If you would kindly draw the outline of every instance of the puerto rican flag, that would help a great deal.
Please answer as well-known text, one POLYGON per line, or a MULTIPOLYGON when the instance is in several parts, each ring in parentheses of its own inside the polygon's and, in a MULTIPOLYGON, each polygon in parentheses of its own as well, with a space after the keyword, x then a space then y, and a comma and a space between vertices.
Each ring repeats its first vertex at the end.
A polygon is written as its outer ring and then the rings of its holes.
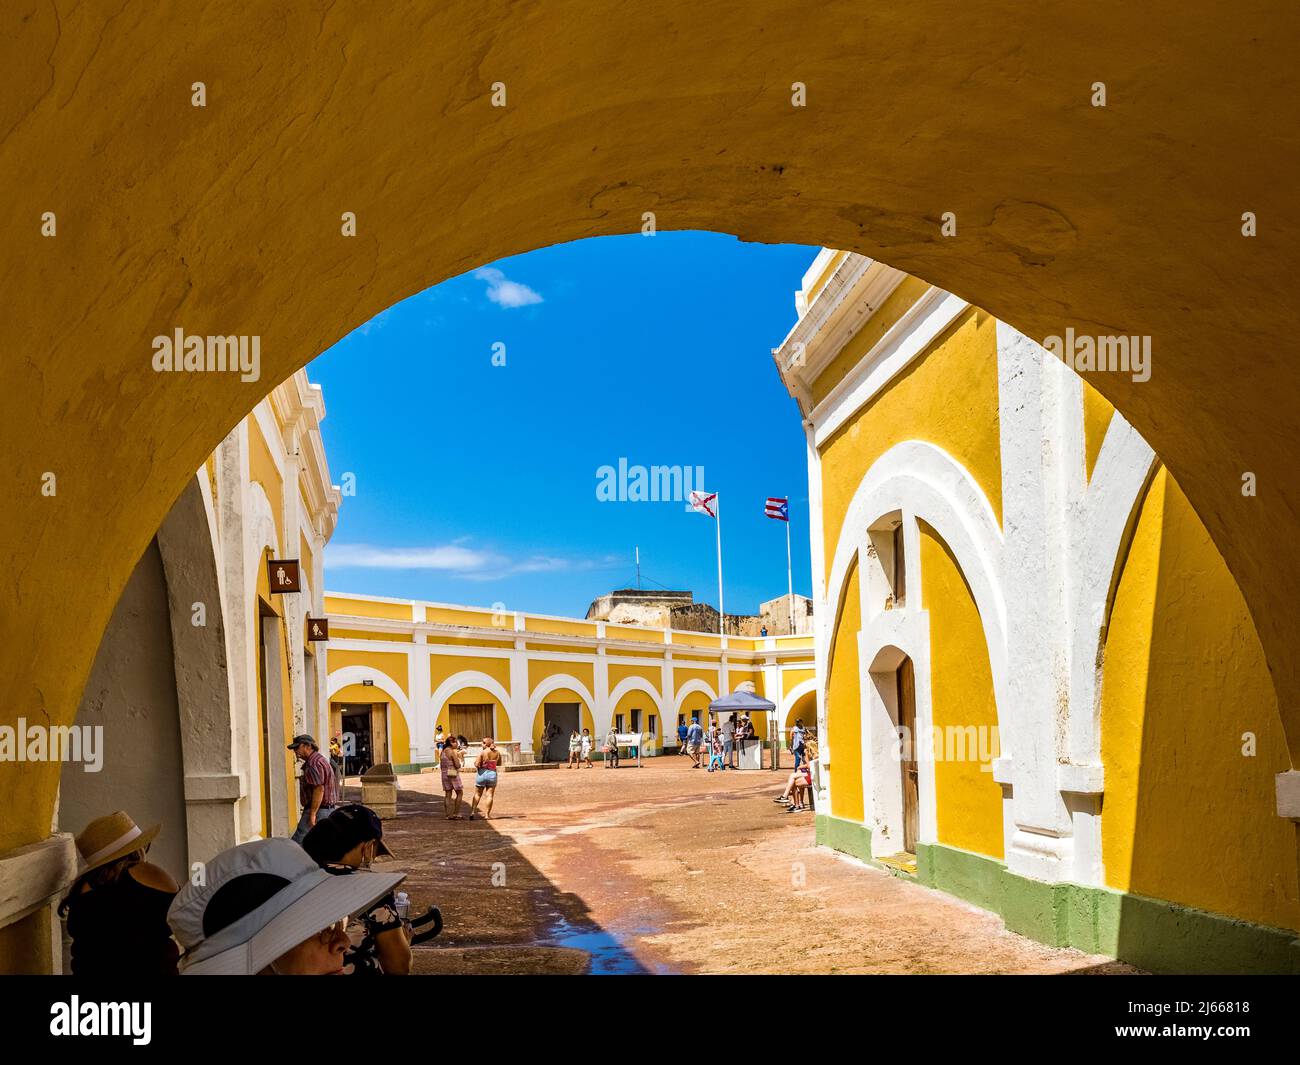
POLYGON ((767 517, 789 522, 788 507, 788 498, 768 497, 766 501, 765 514, 767 517))
POLYGON ((704 513, 713 518, 717 518, 717 509, 716 505, 717 493, 708 493, 697 490, 691 490, 689 497, 689 506, 693 511, 704 513))

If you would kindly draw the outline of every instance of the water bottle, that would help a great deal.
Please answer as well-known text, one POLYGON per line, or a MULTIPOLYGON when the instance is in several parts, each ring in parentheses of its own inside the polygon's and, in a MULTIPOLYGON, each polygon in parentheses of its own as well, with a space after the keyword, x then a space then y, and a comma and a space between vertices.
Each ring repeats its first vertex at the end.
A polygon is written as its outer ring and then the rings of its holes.
POLYGON ((406 922, 409 918, 409 895, 404 891, 400 891, 395 894, 395 904, 398 917, 401 921, 406 922))

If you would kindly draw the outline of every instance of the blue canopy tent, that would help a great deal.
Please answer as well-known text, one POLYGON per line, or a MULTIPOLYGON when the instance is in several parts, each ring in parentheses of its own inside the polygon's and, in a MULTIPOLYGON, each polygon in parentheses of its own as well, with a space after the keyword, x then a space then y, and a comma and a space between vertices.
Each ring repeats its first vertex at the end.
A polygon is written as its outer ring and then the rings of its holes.
MULTIPOLYGON (((728 695, 723 696, 711 702, 708 709, 710 713, 719 714, 730 713, 734 714, 775 713, 778 707, 773 702, 743 688, 728 695)), ((779 745, 779 722, 774 722, 769 731, 769 740, 772 745, 772 763, 770 768, 777 769, 779 745)))

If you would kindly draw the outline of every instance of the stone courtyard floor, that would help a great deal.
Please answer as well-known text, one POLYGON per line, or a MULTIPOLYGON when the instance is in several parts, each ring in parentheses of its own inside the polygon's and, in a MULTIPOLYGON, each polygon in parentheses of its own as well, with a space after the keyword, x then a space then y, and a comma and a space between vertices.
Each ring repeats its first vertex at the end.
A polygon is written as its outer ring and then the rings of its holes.
POLYGON ((952 898, 814 845, 811 813, 787 813, 771 802, 787 776, 767 771, 706 773, 679 756, 667 755, 616 770, 551 768, 503 773, 492 820, 447 822, 437 774, 400 777, 398 817, 385 823, 385 839, 398 858, 377 868, 406 870, 413 911, 435 903, 446 921, 443 935, 415 951, 416 973, 932 973, 1132 973, 1130 967, 1070 949, 1052 949, 1006 931, 997 917, 952 898))

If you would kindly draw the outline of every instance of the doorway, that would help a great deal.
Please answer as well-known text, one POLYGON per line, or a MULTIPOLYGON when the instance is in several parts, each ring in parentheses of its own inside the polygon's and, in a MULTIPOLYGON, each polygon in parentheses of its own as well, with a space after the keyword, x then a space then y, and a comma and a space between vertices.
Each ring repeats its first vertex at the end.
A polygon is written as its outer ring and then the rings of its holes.
POLYGON ((344 776, 356 776, 375 764, 376 739, 372 726, 373 704, 338 704, 341 715, 341 728, 344 738, 344 776))
POLYGON ((580 712, 580 703, 551 703, 544 703, 544 735, 550 736, 544 751, 545 761, 567 761, 570 734, 579 728, 580 712))
POLYGON ((448 711, 451 735, 464 736, 470 743, 478 743, 485 737, 492 736, 495 740, 494 721, 494 703, 485 704, 449 704, 448 711))
POLYGON ((904 657, 896 673, 898 718, 903 744, 900 758, 903 816, 903 851, 909 854, 915 854, 919 828, 919 784, 917 752, 915 680, 913 663, 910 657, 904 657))

